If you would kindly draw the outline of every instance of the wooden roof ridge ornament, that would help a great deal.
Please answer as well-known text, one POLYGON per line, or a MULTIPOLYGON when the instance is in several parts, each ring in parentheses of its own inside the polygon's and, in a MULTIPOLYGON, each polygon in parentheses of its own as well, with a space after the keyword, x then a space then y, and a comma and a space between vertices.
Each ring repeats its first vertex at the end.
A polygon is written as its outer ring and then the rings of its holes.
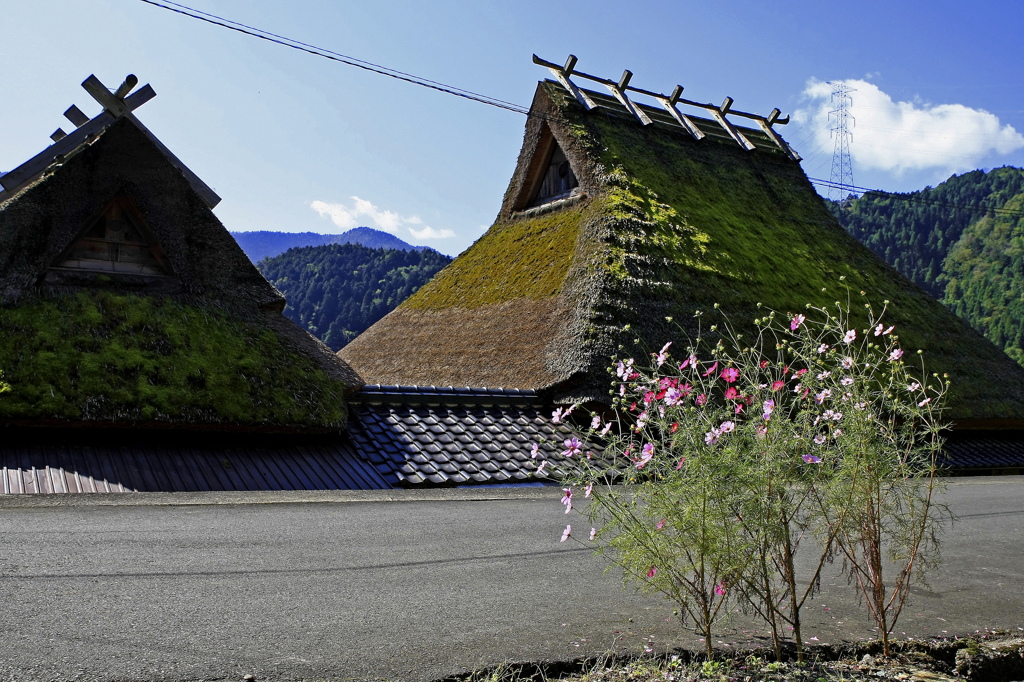
POLYGON ((0 177, 0 201, 5 200, 37 178, 53 163, 61 161, 64 156, 120 119, 127 118, 159 149, 172 165, 182 173, 196 192, 211 209, 220 202, 220 197, 182 162, 131 113, 157 95, 149 83, 131 93, 138 83, 138 78, 130 73, 116 90, 111 91, 94 75, 90 75, 81 85, 104 109, 101 113, 90 119, 74 104, 63 113, 77 128, 69 134, 58 128, 50 137, 55 143, 16 168, 0 177))
POLYGON ((660 103, 683 129, 697 140, 703 139, 705 135, 688 116, 679 111, 678 104, 705 110, 739 146, 749 151, 756 148, 727 118, 730 115, 753 120, 773 143, 795 162, 802 159, 774 130, 773 125, 784 125, 790 122, 790 116, 780 118, 780 109, 773 109, 769 116, 732 109, 733 98, 727 97, 721 106, 682 98, 683 86, 677 85, 670 96, 629 85, 633 73, 626 69, 618 82, 576 70, 577 57, 571 54, 563 66, 533 55, 533 62, 549 69, 555 77, 586 110, 593 110, 599 106, 582 90, 571 81, 570 77, 574 76, 605 85, 625 108, 644 125, 649 125, 652 121, 645 111, 628 97, 627 92, 637 93, 651 98, 660 103))

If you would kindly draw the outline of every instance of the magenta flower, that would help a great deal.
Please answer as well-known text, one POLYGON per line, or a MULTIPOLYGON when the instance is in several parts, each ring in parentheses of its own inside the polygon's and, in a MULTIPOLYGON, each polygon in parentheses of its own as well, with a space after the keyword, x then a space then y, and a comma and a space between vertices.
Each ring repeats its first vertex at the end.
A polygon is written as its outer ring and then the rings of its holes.
POLYGON ((656 524, 656 529, 659 530, 663 529, 666 523, 666 519, 660 519, 656 524))
POLYGON ((803 324, 806 319, 804 315, 800 314, 796 314, 792 319, 790 325, 791 331, 795 331, 803 324))
POLYGON ((715 585, 714 591, 716 595, 723 596, 726 594, 726 587, 724 581, 723 581, 715 585))
POLYGON ((732 383, 736 381, 739 377, 739 370, 733 367, 729 367, 722 370, 721 374, 721 378, 728 383, 732 383))
POLYGON ((705 372, 701 376, 706 377, 714 373, 718 366, 718 361, 715 361, 711 367, 705 372))
POLYGON ((730 386, 724 393, 724 397, 729 400, 733 400, 739 398, 739 393, 734 386, 730 386))
POLYGON ((656 575, 657 571, 656 567, 652 565, 648 570, 647 572, 647 576, 648 578, 652 578, 656 575))
POLYGON ((566 507, 565 514, 571 513, 572 505, 572 499, 573 493, 571 488, 563 488, 563 492, 564 494, 561 500, 561 504, 562 504, 566 507))
POLYGON ((806 454, 802 456, 803 461, 807 463, 812 463, 816 464, 821 462, 821 459, 818 457, 810 454, 806 454))
POLYGON ((707 402, 707 398, 706 394, 700 394, 696 397, 695 401, 698 406, 702 406, 703 405, 707 402))
POLYGON ((571 525, 567 525, 563 531, 561 537, 560 542, 564 542, 568 538, 570 537, 571 533, 571 525))
POLYGON ((777 380, 772 383, 771 389, 774 391, 779 391, 785 387, 785 382, 781 380, 777 380))
POLYGON ((685 463, 686 459, 685 456, 680 458, 680 459, 675 466, 675 470, 680 470, 685 463))

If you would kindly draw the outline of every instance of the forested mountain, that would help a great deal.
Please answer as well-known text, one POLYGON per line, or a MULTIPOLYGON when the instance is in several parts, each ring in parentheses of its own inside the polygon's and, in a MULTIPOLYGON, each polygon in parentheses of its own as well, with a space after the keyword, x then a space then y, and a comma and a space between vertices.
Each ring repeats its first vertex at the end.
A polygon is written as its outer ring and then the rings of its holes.
POLYGON ((338 350, 394 308, 450 262, 451 258, 431 249, 413 250, 375 249, 356 244, 332 244, 328 245, 293 248, 278 256, 262 260, 257 266, 263 274, 287 299, 285 315, 308 330, 334 350, 338 350))
POLYGON ((341 234, 323 234, 311 232, 294 233, 267 231, 239 232, 230 232, 236 241, 253 263, 257 263, 264 258, 276 256, 291 248, 332 244, 358 243, 371 248, 423 251, 429 247, 411 245, 389 233, 367 227, 358 227, 341 234))
POLYGON ((938 299, 1004 350, 1019 363, 1024 365, 1024 169, 1004 167, 987 172, 975 171, 952 177, 936 187, 908 194, 888 195, 873 193, 842 203, 830 202, 830 208, 847 230, 898 270, 938 299))

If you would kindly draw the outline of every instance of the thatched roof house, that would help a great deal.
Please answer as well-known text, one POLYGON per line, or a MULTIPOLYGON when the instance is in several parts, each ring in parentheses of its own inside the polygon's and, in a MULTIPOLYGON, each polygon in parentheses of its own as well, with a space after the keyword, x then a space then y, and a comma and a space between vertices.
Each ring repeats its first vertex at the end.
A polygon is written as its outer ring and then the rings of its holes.
POLYGON ((9 426, 59 426, 158 427, 337 433, 346 425, 345 393, 361 384, 357 375, 322 344, 281 315, 285 300, 257 271, 210 209, 218 198, 131 114, 133 96, 126 96, 134 81, 111 94, 104 87, 97 97, 106 109, 91 121, 74 108, 79 129, 0 180, 0 369, 12 389, 0 398, 0 422, 9 426))
POLYGON ((807 303, 828 304, 846 293, 864 290, 875 304, 890 299, 891 320, 900 326, 903 346, 924 349, 929 369, 951 375, 950 416, 963 427, 1024 426, 1024 371, 1004 354, 842 230, 811 185, 791 150, 771 129, 736 128, 708 118, 686 117, 690 130, 669 112, 585 90, 578 98, 559 82, 545 81, 536 90, 518 163, 494 226, 427 285, 338 353, 369 383, 505 387, 537 391, 552 402, 608 400, 608 364, 620 345, 633 353, 635 337, 645 351, 679 337, 678 325, 692 324, 694 311, 719 303, 733 320, 752 320, 758 302, 780 311, 802 311, 807 303))

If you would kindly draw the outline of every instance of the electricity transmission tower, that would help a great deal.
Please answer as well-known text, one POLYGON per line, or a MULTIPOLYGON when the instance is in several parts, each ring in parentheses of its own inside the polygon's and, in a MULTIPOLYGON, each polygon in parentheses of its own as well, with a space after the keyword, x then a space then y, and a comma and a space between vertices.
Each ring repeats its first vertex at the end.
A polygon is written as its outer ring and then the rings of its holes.
POLYGON ((852 134, 849 129, 856 121, 849 111, 852 104, 851 94, 855 89, 841 82, 828 82, 832 87, 831 101, 834 108, 829 113, 830 129, 835 141, 830 181, 829 198, 836 201, 843 201, 852 191, 839 186, 850 187, 853 183, 853 173, 849 147, 852 134))

